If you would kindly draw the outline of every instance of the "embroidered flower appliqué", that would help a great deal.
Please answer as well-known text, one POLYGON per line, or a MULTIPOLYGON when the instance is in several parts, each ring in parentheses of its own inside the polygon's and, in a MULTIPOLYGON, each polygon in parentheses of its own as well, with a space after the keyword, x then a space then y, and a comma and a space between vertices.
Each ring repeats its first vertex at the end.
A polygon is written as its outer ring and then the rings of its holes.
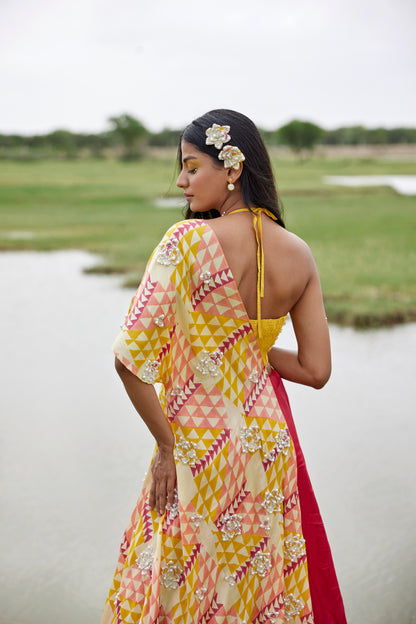
POLYGON ((257 552, 251 560, 251 573, 256 574, 262 578, 267 575, 271 568, 271 554, 268 552, 257 552))
POLYGON ((191 516, 191 522, 199 526, 202 520, 203 520, 203 516, 199 514, 195 514, 191 516))
POLYGON ((199 601, 201 601, 204 597, 207 591, 207 589, 206 587, 202 587, 195 591, 195 594, 199 601))
POLYGON ((180 386, 176 385, 172 387, 172 388, 169 396, 172 398, 178 397, 182 397, 184 393, 183 389, 180 386))
POLYGON ((200 274, 200 278, 204 283, 209 284, 212 280, 212 276, 210 271, 205 271, 200 274))
POLYGON ((238 514, 227 514, 223 520, 221 529, 222 535, 222 540, 231 540, 236 536, 241 534, 242 532, 241 522, 242 516, 238 514))
POLYGON ((275 436, 276 446, 279 452, 281 452, 285 455, 287 455, 289 447, 290 447, 291 440, 286 429, 286 428, 280 430, 278 434, 275 436))
POLYGON ((184 464, 191 466, 195 466, 196 461, 197 457, 196 450, 196 444, 191 441, 187 441, 182 435, 179 440, 175 445, 174 450, 174 458, 178 461, 180 461, 184 464))
POLYGON ((285 539, 285 554, 286 558, 291 560, 292 562, 296 562, 299 557, 304 554, 305 540, 301 535, 295 535, 285 539))
POLYGON ((253 424, 248 427, 243 427, 241 430, 239 435, 242 445, 243 452, 248 452, 253 453, 257 450, 261 448, 261 440, 259 432, 259 428, 257 424, 253 424))
POLYGON ((136 560, 136 564, 138 568, 143 572, 141 573, 146 574, 152 571, 153 564, 154 554, 150 546, 146 550, 140 553, 136 560))
POLYGON ((156 379, 157 373, 160 366, 160 362, 156 361, 147 360, 145 363, 145 367, 142 376, 143 381, 147 383, 154 384, 156 379))
POLYGON ((234 586, 238 583, 234 574, 230 574, 226 576, 225 575, 225 580, 230 586, 234 586))
POLYGON ((280 508, 280 506, 284 499, 284 497, 280 490, 276 488, 270 492, 270 491, 265 493, 264 500, 262 504, 266 511, 271 514, 277 512, 280 508))
POLYGON ((176 488, 174 491, 174 502, 171 504, 167 503, 166 505, 166 509, 170 520, 174 520, 179 514, 178 494, 176 488))
POLYGON ((292 622, 294 617, 300 614, 304 606, 303 600, 296 600, 292 594, 288 594, 284 599, 285 617, 285 624, 292 622))
POLYGON ((157 262, 165 266, 174 265, 174 266, 178 265, 179 261, 179 253, 177 247, 179 242, 176 238, 172 238, 165 243, 160 245, 158 252, 157 262))
POLYGON ((257 370, 258 369, 254 369, 249 376, 248 379, 254 383, 258 383, 259 379, 259 374, 257 370))
POLYGON ((200 353, 199 357, 199 361, 195 368, 203 375, 210 375, 214 377, 219 374, 219 366, 221 362, 223 355, 220 351, 216 351, 211 353, 205 350, 200 353))
POLYGON ((181 566, 173 561, 169 561, 166 566, 163 567, 161 573, 161 582, 164 587, 173 590, 179 588, 179 582, 182 572, 181 566))
POLYGON ((274 611, 269 611, 268 616, 271 623, 277 622, 278 620, 278 612, 274 611))
POLYGON ((164 322, 165 316, 166 315, 162 314, 155 319, 155 323, 158 327, 162 327, 164 326, 164 322))

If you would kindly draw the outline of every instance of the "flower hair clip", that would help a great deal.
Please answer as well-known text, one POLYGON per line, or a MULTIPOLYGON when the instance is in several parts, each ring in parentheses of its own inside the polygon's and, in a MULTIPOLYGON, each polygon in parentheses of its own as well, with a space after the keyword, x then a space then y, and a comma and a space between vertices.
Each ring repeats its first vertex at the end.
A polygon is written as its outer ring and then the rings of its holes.
POLYGON ((238 147, 230 145, 223 146, 224 144, 229 142, 231 138, 229 134, 230 126, 221 126, 215 123, 205 131, 207 137, 206 140, 206 145, 214 145, 217 149, 221 150, 218 156, 218 159, 224 161, 224 168, 233 168, 237 170, 239 167, 239 163, 245 160, 244 155, 238 147))
POLYGON ((221 149, 224 143, 230 142, 230 135, 228 134, 230 130, 230 126, 221 126, 215 123, 205 131, 207 136, 206 141, 206 145, 214 145, 217 149, 221 149))
POLYGON ((239 169, 239 163, 245 160, 244 155, 238 147, 229 145, 224 147, 221 151, 218 156, 219 159, 224 161, 224 167, 229 168, 233 168, 237 170, 239 169))

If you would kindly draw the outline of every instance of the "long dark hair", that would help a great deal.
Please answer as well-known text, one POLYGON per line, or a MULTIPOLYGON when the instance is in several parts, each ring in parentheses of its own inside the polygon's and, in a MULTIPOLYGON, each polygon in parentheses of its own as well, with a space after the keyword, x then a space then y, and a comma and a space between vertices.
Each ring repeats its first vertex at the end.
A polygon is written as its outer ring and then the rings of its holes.
MULTIPOLYGON (((243 201, 247 208, 256 207, 266 208, 275 215, 279 224, 285 228, 273 173, 269 156, 260 134, 254 123, 246 116, 233 110, 223 109, 217 109, 208 112, 196 119, 184 129, 180 138, 178 153, 178 165, 180 170, 182 166, 182 158, 181 141, 185 141, 195 146, 198 150, 211 156, 216 163, 222 163, 218 159, 219 150, 213 145, 206 145, 206 136, 205 131, 215 123, 230 126, 230 144, 236 146, 243 152, 245 159, 240 180, 243 201)), ((204 213, 193 213, 188 205, 185 218, 200 218, 207 219, 219 216, 219 212, 214 210, 204 213)))

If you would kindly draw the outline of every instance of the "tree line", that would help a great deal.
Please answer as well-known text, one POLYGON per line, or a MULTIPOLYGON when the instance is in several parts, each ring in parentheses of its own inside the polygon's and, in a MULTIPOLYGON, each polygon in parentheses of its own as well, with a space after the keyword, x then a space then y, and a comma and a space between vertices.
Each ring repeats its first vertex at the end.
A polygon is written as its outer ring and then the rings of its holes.
MULTIPOLYGON (((149 147, 177 147, 182 130, 165 129, 159 132, 151 132, 136 118, 126 113, 117 117, 112 117, 108 120, 110 127, 107 131, 100 133, 76 133, 61 129, 42 135, 25 136, 16 134, 0 134, 0 158, 11 158, 32 160, 55 157, 70 159, 84 157, 100 158, 117 156, 124 160, 133 160, 144 156, 149 147)), ((260 130, 267 146, 287 146, 299 153, 305 150, 311 150, 317 145, 369 145, 416 144, 416 128, 401 127, 393 128, 367 128, 361 125, 341 127, 330 131, 307 121, 294 120, 274 130, 260 130)))

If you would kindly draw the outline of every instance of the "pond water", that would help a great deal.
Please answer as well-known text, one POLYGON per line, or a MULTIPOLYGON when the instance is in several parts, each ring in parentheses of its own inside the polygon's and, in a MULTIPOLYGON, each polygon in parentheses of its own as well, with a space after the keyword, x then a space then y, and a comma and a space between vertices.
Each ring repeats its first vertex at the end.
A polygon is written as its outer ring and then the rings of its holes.
POLYGON ((352 175, 350 176, 324 176, 323 181, 328 184, 355 187, 374 186, 389 186, 399 193, 405 195, 416 195, 416 175, 352 175))
MULTIPOLYGON (((88 253, 67 251, 54 253, 0 253, 0 311, 2 390, 0 394, 1 434, 1 509, 3 530, 0 540, 1 574, 0 580, 1 622, 9 624, 98 624, 116 562, 120 540, 131 513, 154 446, 151 437, 131 407, 114 372, 110 347, 127 308, 132 292, 120 289, 118 277, 83 275, 81 269, 98 261, 88 253)), ((416 324, 368 332, 331 327, 334 367, 332 378, 321 392, 287 383, 297 427, 332 548, 350 624, 408 624, 416 622, 414 517, 416 512, 414 435, 416 324)), ((280 343, 293 345, 291 326, 284 327, 280 343)))

